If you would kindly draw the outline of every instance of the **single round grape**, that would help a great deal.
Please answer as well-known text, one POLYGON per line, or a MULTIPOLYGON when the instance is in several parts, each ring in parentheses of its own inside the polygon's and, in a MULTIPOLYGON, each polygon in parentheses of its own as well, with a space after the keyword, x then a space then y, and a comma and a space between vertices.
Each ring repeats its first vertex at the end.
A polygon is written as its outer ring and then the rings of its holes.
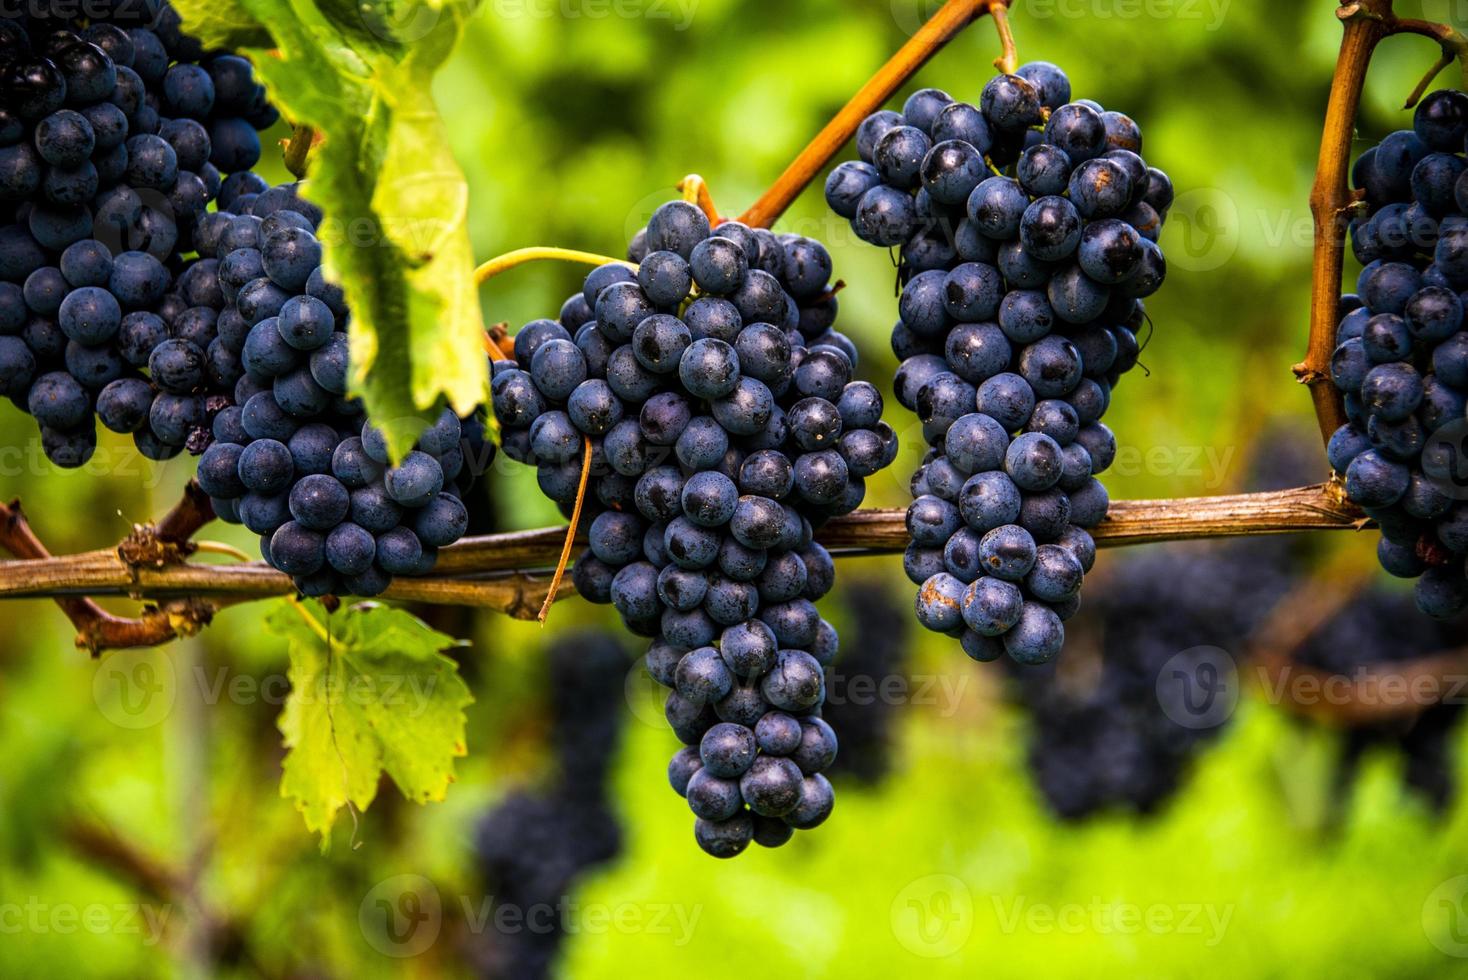
MULTIPOLYGON (((705 703, 715 701, 727 695, 733 686, 733 676, 716 649, 706 645, 683 655, 675 672, 675 688, 682 697, 696 703, 705 703)), ((715 770, 714 775, 723 775, 715 770)), ((705 767, 709 765, 706 758, 705 767)))
POLYGON ((1025 602, 1018 623, 1003 635, 1004 648, 1011 658, 1024 665, 1037 665, 1053 659, 1061 650, 1064 640, 1064 627, 1059 617, 1052 609, 1040 602, 1025 602))
POLYGON ((852 226, 856 234, 866 242, 883 247, 900 245, 906 242, 915 229, 918 219, 911 196, 903 191, 880 183, 865 193, 858 203, 852 226))
MULTIPOLYGON (((756 734, 743 726, 726 723, 713 725, 703 736, 698 751, 703 769, 722 779, 738 779, 748 770, 756 757, 757 749, 756 734)), ((798 741, 798 723, 796 729, 798 741)))
POLYGON ((802 774, 796 763, 787 758, 760 755, 739 781, 739 792, 752 811, 763 816, 778 817, 791 812, 799 804, 801 795, 802 774))
POLYGON ((1041 106, 1039 90, 1022 76, 1006 74, 996 76, 987 83, 982 91, 980 105, 983 115, 996 127, 1004 130, 1019 131, 1039 123, 1041 119, 1041 106))
POLYGON ((321 534, 294 521, 289 521, 274 531, 270 539, 269 554, 271 562, 277 569, 289 575, 298 576, 310 575, 320 570, 325 562, 325 550, 324 539, 321 534))
POLYGON ((695 823, 695 837, 701 849, 714 857, 724 859, 736 856, 747 848, 755 833, 753 821, 748 813, 738 813, 728 819, 717 821, 710 821, 700 817, 695 823))

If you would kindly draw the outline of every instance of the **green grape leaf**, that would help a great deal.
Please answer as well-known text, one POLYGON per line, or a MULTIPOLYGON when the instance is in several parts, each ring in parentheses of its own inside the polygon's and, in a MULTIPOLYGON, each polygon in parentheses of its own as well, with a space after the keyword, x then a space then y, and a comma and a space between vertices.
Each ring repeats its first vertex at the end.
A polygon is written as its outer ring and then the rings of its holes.
POLYGON ((350 394, 360 396, 375 424, 384 431, 394 458, 405 454, 445 401, 462 416, 485 400, 489 375, 481 344, 482 325, 468 225, 468 190, 431 95, 431 80, 458 42, 471 0, 222 0, 175 0, 186 26, 227 40, 253 36, 247 22, 269 33, 270 44, 244 48, 274 102, 291 122, 311 126, 326 138, 314 151, 304 194, 328 215, 320 231, 328 274, 342 285, 352 310, 350 394))
POLYGON ((357 47, 400 56, 404 49, 433 32, 445 4, 420 0, 320 0, 319 6, 324 17, 357 47))
POLYGON ((363 811, 374 799, 381 774, 386 773, 408 799, 421 804, 442 800, 454 778, 453 759, 466 754, 464 708, 474 701, 453 660, 441 652, 460 643, 401 610, 367 603, 321 618, 306 605, 285 599, 265 618, 267 631, 288 641, 290 692, 277 723, 286 749, 281 786, 281 795, 294 801, 309 830, 321 834, 325 850, 335 818, 345 805, 363 811))
POLYGON ((217 2, 213 0, 177 0, 172 4, 186 19, 188 33, 198 38, 206 50, 236 50, 244 48, 269 48, 272 44, 270 33, 254 16, 239 3, 228 0, 217 2))

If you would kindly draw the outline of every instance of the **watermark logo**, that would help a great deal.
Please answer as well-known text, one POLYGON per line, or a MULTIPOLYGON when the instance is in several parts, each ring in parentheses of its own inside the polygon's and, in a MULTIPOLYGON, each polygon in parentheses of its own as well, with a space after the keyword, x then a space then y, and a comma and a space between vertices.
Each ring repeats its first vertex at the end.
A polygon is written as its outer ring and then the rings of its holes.
MULTIPOLYGON (((1234 445, 1179 445, 1156 444, 1145 447, 1119 443, 1108 473, 1116 477, 1134 478, 1143 476, 1181 481, 1215 490, 1228 484, 1238 468, 1238 447, 1234 445)), ((911 474, 921 467, 928 442, 921 424, 914 422, 899 435, 899 454, 897 462, 885 471, 886 476, 904 491, 911 490, 911 474)), ((926 492, 934 492, 930 485, 926 492)))
POLYGON ((1223 724, 1232 714, 1238 702, 1240 684, 1235 660, 1228 652, 1216 647, 1202 646, 1185 650, 1168 659, 1159 672, 1155 686, 1158 702, 1165 716, 1181 727, 1198 730, 1215 728, 1223 724))
POLYGON ((149 728, 162 722, 171 712, 177 697, 177 675, 171 658, 165 651, 137 649, 113 651, 101 661, 94 672, 92 686, 94 700, 103 716, 120 727, 135 730, 149 728))
POLYGON ((1468 420, 1459 420, 1443 426, 1428 436, 1422 454, 1423 472, 1433 487, 1453 500, 1468 500, 1468 420))
POLYGON ((663 708, 670 690, 664 687, 648 673, 645 656, 638 656, 633 662, 625 677, 624 694, 626 702, 633 716, 642 724, 661 731, 668 727, 663 708))
MULTIPOLYGON (((1048 21, 1065 20, 1109 21, 1170 20, 1201 27, 1205 32, 1215 32, 1223 26, 1233 0, 1027 0, 1016 9, 1016 15, 1041 24, 1048 21)), ((905 35, 913 35, 944 6, 943 0, 891 0, 889 8, 893 21, 905 35)), ((1450 0, 1456 3, 1468 3, 1468 0, 1450 0)))
POLYGON ((366 894, 359 908, 359 927, 368 944, 379 953, 394 958, 410 958, 425 952, 436 941, 442 926, 442 911, 440 895, 435 885, 428 878, 415 874, 402 874, 381 881, 366 894))
POLYGON ((889 8, 893 21, 903 33, 909 36, 914 34, 944 6, 943 0, 891 0, 889 8))
POLYGON ((410 44, 421 40, 429 35, 437 25, 441 16, 440 5, 419 0, 366 0, 357 4, 357 11, 361 22, 368 32, 381 39, 401 44, 410 44))
POLYGON ((126 251, 146 251, 156 255, 169 251, 174 240, 176 226, 192 220, 189 215, 179 215, 172 199, 160 191, 148 187, 128 188, 121 187, 111 192, 96 214, 93 227, 93 238, 104 245, 114 256, 126 251))
POLYGON ((890 909, 890 923, 894 935, 904 948, 918 956, 926 958, 940 958, 952 956, 965 946, 972 932, 974 915, 973 897, 968 886, 957 877, 945 874, 932 874, 911 882, 896 895, 890 909))
POLYGON ((1429 895, 1422 906, 1421 919, 1425 934, 1432 945, 1446 955, 1460 958, 1468 957, 1468 875, 1460 875, 1440 883, 1429 895))
POLYGON ((1398 708, 1407 707, 1423 708, 1435 704, 1463 704, 1468 686, 1468 675, 1457 673, 1406 675, 1389 667, 1373 668, 1363 666, 1348 673, 1336 673, 1308 668, 1298 670, 1293 664, 1277 670, 1259 664, 1256 669, 1259 690, 1269 704, 1291 703, 1302 707, 1319 705, 1398 708))
POLYGON ((99 445, 81 466, 73 468, 59 468, 46 457, 43 440, 36 435, 27 437, 17 444, 0 446, 0 478, 10 479, 24 476, 85 478, 92 481, 103 477, 124 478, 136 485, 149 490, 159 488, 175 466, 194 465, 189 456, 165 461, 148 460, 129 443, 125 446, 99 445))
POLYGON ((1468 0, 1396 0, 1393 11, 1397 17, 1423 20, 1457 26, 1468 24, 1468 0))
POLYGON ((1241 221, 1237 205, 1228 194, 1218 188, 1197 188, 1178 194, 1170 210, 1165 227, 1163 247, 1170 267, 1193 272, 1206 272, 1220 268, 1233 258, 1239 247, 1241 236, 1241 221))

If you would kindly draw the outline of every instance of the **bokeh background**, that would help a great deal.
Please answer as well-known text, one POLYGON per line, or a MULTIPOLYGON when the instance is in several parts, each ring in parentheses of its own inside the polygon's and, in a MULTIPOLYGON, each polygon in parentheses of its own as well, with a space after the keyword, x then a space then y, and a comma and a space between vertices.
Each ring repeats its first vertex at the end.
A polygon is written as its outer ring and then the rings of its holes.
MULTIPOLYGON (((1105 976, 1399 977, 1468 975, 1468 807, 1454 791, 1434 802, 1403 784, 1404 757, 1388 745, 1358 754, 1336 724, 1303 720, 1248 682, 1246 641, 1230 650, 1243 694, 1170 791, 1145 808, 1105 805, 1064 821, 1033 781, 1029 758, 1047 747, 1000 665, 974 665, 951 642, 908 627, 911 591, 896 559, 846 561, 823 613, 841 628, 844 663, 877 681, 871 744, 852 755, 832 820, 784 848, 717 864, 693 845, 691 817, 663 778, 675 742, 611 612, 575 600, 555 608, 548 628, 460 610, 421 610, 436 627, 473 641, 454 653, 474 692, 467 754, 446 802, 420 808, 386 785, 368 812, 341 821, 326 854, 278 791, 285 648, 262 631, 260 607, 233 608, 197 639, 93 662, 73 648, 67 620, 44 601, 0 606, 0 976, 525 976, 536 961, 567 977, 1105 976), (510 887, 485 872, 483 824, 509 798, 554 808, 561 776, 549 737, 570 713, 552 696, 607 637, 624 645, 611 681, 578 694, 612 707, 611 770, 589 821, 555 816, 514 842, 527 867, 543 866, 569 933, 558 943, 491 912, 510 887), (563 855, 594 836, 611 858, 572 876, 563 855)), ((1108 419, 1123 449, 1107 480, 1114 499, 1239 491, 1284 456, 1301 483, 1326 478, 1306 395, 1288 369, 1303 353, 1307 325, 1311 228, 1307 199, 1339 31, 1331 0, 1267 4, 1206 0, 1023 0, 1012 15, 1022 60, 1051 59, 1069 71, 1076 94, 1128 112, 1143 125, 1148 160, 1170 172, 1179 193, 1163 241, 1170 266, 1140 370, 1120 386, 1108 419)), ((436 92, 470 188, 476 257, 540 243, 615 253, 685 173, 704 175, 722 212, 739 213, 935 6, 899 0, 485 0, 436 92)), ((1 425, 0 493, 22 499, 41 538, 57 552, 106 546, 174 501, 190 466, 144 462, 109 434, 87 471, 62 473, 43 461, 31 421, 5 407, 1 425)), ((860 374, 890 393, 895 273, 890 256, 857 241, 814 186, 777 226, 824 239, 846 284, 838 326, 862 346, 860 374)), ((1294 589, 1356 589, 1371 575, 1373 536, 1341 534, 1291 550, 1293 586, 1250 592, 1198 574, 1190 587, 1210 602, 1268 603, 1294 589)), ((1371 71, 1357 151, 1410 122, 1400 103, 1437 52, 1420 37, 1388 40, 1371 71)), ((487 324, 552 315, 581 272, 542 264, 496 279, 482 295, 487 324)), ((998 49, 991 24, 978 21, 911 82, 976 101, 998 49)), ((559 523, 528 472, 503 462, 489 480, 494 524, 505 529, 559 523)), ((1115 648, 1160 628, 1179 652, 1218 639, 1175 613, 1172 594, 1145 615, 1108 624, 1115 648)), ((1126 570, 1156 548, 1104 552, 1086 597, 1127 586, 1126 570)), ((870 484, 869 506, 905 506, 914 450, 870 484)), ((1468 23, 1464 0, 1401 0, 1399 14, 1468 23)), ((1285 561, 1277 549, 1229 552, 1245 581, 1285 561)), ((1082 610, 1068 659, 1094 664, 1092 611, 1082 610)), ((913 420, 889 399, 888 420, 918 446, 913 420)), ((1091 765, 1121 764, 1098 734, 1091 765)), ((1370 642, 1348 630, 1335 644, 1370 642)))

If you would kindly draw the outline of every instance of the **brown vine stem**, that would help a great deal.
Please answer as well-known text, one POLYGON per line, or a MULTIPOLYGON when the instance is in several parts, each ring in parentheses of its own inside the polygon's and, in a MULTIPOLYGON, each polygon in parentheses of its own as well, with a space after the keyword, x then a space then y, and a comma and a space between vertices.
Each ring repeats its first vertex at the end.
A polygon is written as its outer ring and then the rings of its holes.
MULTIPOLYGON (((176 602, 191 602, 214 610, 229 603, 296 594, 291 579, 259 561, 223 565, 181 561, 158 568, 130 566, 113 548, 55 557, 43 555, 16 561, 0 561, 0 598, 55 598, 59 602, 83 601, 81 596, 122 596, 162 600, 166 611, 176 602)), ((382 598, 407 602, 480 607, 522 619, 534 619, 549 582, 549 575, 506 572, 459 577, 447 574, 395 579, 382 598)), ((164 629, 136 636, 103 629, 96 634, 102 649, 124 646, 152 646, 175 638, 164 629)), ((558 599, 572 592, 569 581, 559 588, 558 599)), ((146 618, 140 621, 120 620, 126 624, 159 625, 146 618)), ((565 529, 545 529, 546 533, 559 537, 565 529)), ((549 565, 554 558, 536 564, 549 565)))
POLYGON ((161 540, 176 543, 186 542, 199 530, 216 518, 210 500, 196 480, 190 479, 179 502, 160 520, 154 525, 154 531, 161 540))
POLYGON ((556 564, 547 593, 537 616, 538 622, 543 626, 547 620, 553 603, 557 600, 565 571, 569 563, 574 545, 577 538, 592 464, 593 446, 589 436, 583 436, 583 459, 576 497, 565 535, 563 546, 556 564))
POLYGON ((1392 0, 1362 0, 1343 4, 1337 12, 1345 27, 1328 100, 1315 181, 1309 200, 1314 222, 1311 318, 1306 359, 1294 369, 1297 378, 1309 387, 1324 442, 1346 421, 1342 397, 1330 378, 1330 361, 1334 348, 1344 257, 1346 215, 1353 202, 1348 181, 1353 132, 1369 62, 1376 45, 1391 32, 1392 0))
POLYGON ((1358 198, 1349 190, 1349 170, 1353 135, 1369 64, 1377 45, 1388 36, 1405 33, 1435 39, 1443 48, 1443 57, 1407 101, 1410 108, 1433 78, 1455 57, 1464 59, 1465 85, 1468 85, 1468 39, 1448 25, 1395 17, 1392 0, 1342 0, 1336 16, 1344 23, 1343 37, 1329 95, 1315 182, 1309 199, 1315 228, 1312 270, 1312 296, 1309 341, 1305 360, 1293 368, 1298 380, 1309 387, 1323 440, 1328 443, 1332 434, 1347 421, 1341 395, 1330 379, 1330 361, 1334 348, 1348 219, 1358 198))
POLYGON ((283 157, 286 169, 298 180, 304 180, 307 175, 310 154, 318 139, 318 135, 312 126, 305 125, 294 125, 292 135, 285 145, 283 157))
POLYGON ((1435 64, 1424 76, 1405 102, 1404 109, 1413 109, 1436 77, 1456 60, 1460 63, 1463 87, 1468 90, 1468 38, 1460 31, 1448 25, 1412 19, 1399 18, 1394 23, 1394 33, 1408 33, 1420 35, 1437 41, 1443 52, 1435 64))
POLYGON ((251 937, 239 922, 210 908, 194 884, 184 872, 157 859, 134 843, 121 837, 110 828, 90 820, 71 818, 61 825, 60 834, 70 848, 91 865, 111 874, 120 882, 133 888, 154 902, 184 905, 190 913, 199 915, 216 946, 234 952, 244 959, 259 977, 272 977, 278 975, 265 967, 255 954, 251 937))
MULTIPOLYGON (((189 596, 195 601, 239 601, 294 594, 290 579, 259 562, 214 566, 184 561, 159 568, 130 566, 112 549, 55 558, 40 556, 24 561, 0 562, 0 599, 97 595, 125 595, 166 599, 189 596)), ((1168 500, 1113 502, 1110 515, 1093 533, 1100 547, 1230 536, 1243 536, 1321 530, 1347 530, 1363 526, 1362 514, 1343 502, 1329 484, 1266 493, 1168 500)), ((478 606, 525 619, 534 619, 550 577, 532 570, 552 568, 565 545, 566 528, 547 528, 466 539, 442 550, 433 576, 396 579, 384 598, 437 604, 478 606)), ((908 542, 904 510, 863 510, 831 521, 817 533, 817 539, 839 557, 902 552, 908 542)), ((573 583, 564 580, 554 592, 557 599, 574 594, 573 583)))
POLYGON ((901 86, 968 24, 998 5, 992 0, 948 0, 945 4, 872 76, 802 151, 771 186, 738 220, 752 227, 768 227, 777 219, 854 134, 865 117, 882 106, 901 86))
POLYGON ((1297 661, 1296 653, 1319 629, 1357 599, 1373 578, 1371 570, 1344 553, 1285 594, 1254 632, 1248 646, 1248 660, 1252 663, 1254 688, 1263 699, 1295 715, 1330 724, 1351 726, 1409 719, 1446 697, 1457 696, 1468 673, 1468 649, 1439 652, 1409 661, 1369 666, 1344 676, 1297 661))
POLYGON ((1434 79, 1457 59, 1458 55, 1445 47, 1441 56, 1423 77, 1408 96, 1404 104, 1403 109, 1413 109, 1420 101, 1434 79))
MULTIPOLYGON (((81 595, 57 594, 55 601, 77 630, 76 645, 89 651, 94 658, 106 649, 158 646, 182 635, 190 635, 209 622, 219 605, 191 597, 181 597, 157 607, 149 607, 136 619, 116 616, 103 609, 94 601, 81 595)), ((29 524, 17 500, 0 506, 0 547, 22 561, 0 563, 5 566, 54 561, 29 524)), ((177 539, 163 540, 164 532, 172 534, 203 520, 195 502, 187 492, 183 502, 155 527, 139 527, 110 555, 119 566, 130 568, 124 555, 127 543, 148 540, 175 546, 177 539)))
POLYGON ((1008 0, 995 0, 991 3, 990 11, 1001 45, 1001 55, 992 62, 999 71, 1012 75, 1020 65, 1015 40, 1008 17, 1008 0))
POLYGON ((493 360, 499 360, 503 359, 514 360, 513 349, 513 339, 508 334, 506 324, 497 324, 485 331, 482 336, 482 346, 485 352, 493 360))
MULTIPOLYGON (((1343 501, 1335 487, 1326 484, 1266 493, 1168 500, 1113 501, 1107 519, 1092 532, 1099 546, 1111 547, 1202 538, 1349 529, 1361 526, 1362 513, 1343 501)), ((440 551, 436 571, 454 574, 546 567, 552 562, 561 542, 561 529, 549 528, 465 539, 440 551)), ((836 555, 853 556, 901 553, 909 543, 904 509, 867 509, 834 519, 818 531, 815 538, 836 555)), ((0 575, 0 597, 4 596, 3 579, 0 575)))

